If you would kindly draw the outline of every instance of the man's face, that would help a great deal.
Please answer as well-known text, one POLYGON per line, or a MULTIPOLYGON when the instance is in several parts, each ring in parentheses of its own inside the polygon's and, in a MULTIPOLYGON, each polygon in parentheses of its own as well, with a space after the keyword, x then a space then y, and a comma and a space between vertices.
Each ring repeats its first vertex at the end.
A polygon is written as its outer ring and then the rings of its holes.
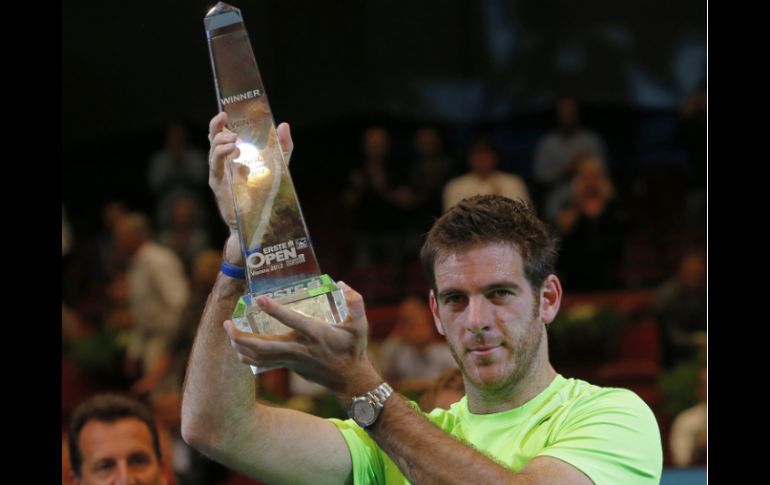
POLYGON ((470 155, 469 164, 472 172, 483 177, 487 176, 495 170, 498 162, 496 153, 493 150, 485 148, 479 148, 471 151, 470 155))
POLYGON ((81 474, 80 479, 74 478, 73 483, 81 485, 121 485, 125 484, 148 485, 165 485, 160 464, 153 449, 151 432, 144 422, 136 418, 126 418, 111 422, 90 420, 82 429, 79 436, 79 445, 82 457, 81 474))
POLYGON ((540 315, 540 295, 534 292, 525 277, 521 255, 510 244, 487 243, 474 246, 469 250, 452 254, 435 264, 436 294, 431 293, 431 307, 438 330, 444 335, 468 384, 485 391, 509 389, 529 373, 543 358, 547 360, 543 320, 540 315))

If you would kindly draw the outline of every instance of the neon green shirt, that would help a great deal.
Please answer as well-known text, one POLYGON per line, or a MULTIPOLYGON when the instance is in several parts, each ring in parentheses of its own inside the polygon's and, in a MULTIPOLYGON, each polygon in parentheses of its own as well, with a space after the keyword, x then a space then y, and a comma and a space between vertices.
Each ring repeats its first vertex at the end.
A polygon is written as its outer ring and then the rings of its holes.
MULTIPOLYGON (((659 484, 662 470, 662 451, 660 433, 652 410, 635 394, 627 389, 597 387, 586 382, 557 375, 547 388, 522 406, 495 414, 477 415, 469 411, 466 396, 448 410, 436 409, 426 415, 427 419, 454 437, 467 443, 513 471, 519 471, 532 459, 538 456, 553 456, 579 469, 597 485, 610 484, 614 485, 659 484)), ((374 442, 368 434, 351 420, 330 419, 340 431, 351 453, 354 483, 403 484, 409 483, 387 454, 374 442)))

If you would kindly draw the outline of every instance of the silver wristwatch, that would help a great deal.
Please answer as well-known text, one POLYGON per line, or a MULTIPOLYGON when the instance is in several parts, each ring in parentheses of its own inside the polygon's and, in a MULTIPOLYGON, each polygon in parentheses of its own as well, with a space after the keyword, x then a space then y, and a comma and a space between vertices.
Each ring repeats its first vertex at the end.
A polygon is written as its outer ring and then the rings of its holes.
POLYGON ((360 426, 364 428, 368 427, 375 423, 379 416, 386 400, 391 396, 393 390, 389 384, 385 382, 373 390, 361 396, 354 397, 348 413, 351 418, 360 426))

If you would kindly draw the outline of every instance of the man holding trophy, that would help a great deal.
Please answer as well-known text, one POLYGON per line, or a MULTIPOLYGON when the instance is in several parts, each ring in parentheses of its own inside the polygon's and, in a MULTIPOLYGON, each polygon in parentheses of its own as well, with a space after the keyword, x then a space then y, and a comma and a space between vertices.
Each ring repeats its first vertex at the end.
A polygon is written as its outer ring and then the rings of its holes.
POLYGON ((189 362, 183 399, 182 432, 186 441, 222 464, 268 483, 485 483, 658 484, 662 466, 660 437, 654 415, 638 396, 624 389, 605 389, 557 374, 549 362, 546 328, 558 314, 563 290, 554 270, 555 244, 529 205, 498 196, 478 196, 460 202, 435 223, 420 254, 432 284, 429 300, 436 327, 444 335, 463 374, 466 396, 448 410, 438 409, 426 414, 390 388, 367 359, 367 323, 362 296, 342 282, 336 284, 318 270, 312 251, 301 253, 297 246, 309 240, 298 207, 271 212, 271 198, 291 201, 294 194, 289 181, 282 185, 273 177, 284 168, 270 164, 270 153, 288 161, 293 147, 287 124, 274 128, 262 85, 227 87, 257 68, 252 56, 240 55, 241 71, 225 74, 226 56, 248 43, 239 10, 220 2, 205 18, 221 110, 210 122, 209 182, 230 233, 223 252, 224 263, 205 308, 189 362), (332 391, 349 411, 350 420, 329 420, 259 402, 253 371, 284 366, 332 391), (247 108, 255 99, 262 103, 256 109, 247 108), (289 226, 291 237, 280 235, 289 226), (250 193, 249 182, 260 189, 250 193))

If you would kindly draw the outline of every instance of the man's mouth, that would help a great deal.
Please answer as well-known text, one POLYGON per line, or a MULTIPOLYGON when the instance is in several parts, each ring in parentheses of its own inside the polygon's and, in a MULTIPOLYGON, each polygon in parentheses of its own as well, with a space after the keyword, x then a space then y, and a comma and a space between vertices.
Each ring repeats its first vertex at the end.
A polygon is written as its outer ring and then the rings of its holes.
POLYGON ((479 357, 483 357, 491 355, 496 351, 502 347, 499 343, 495 345, 480 345, 474 346, 468 349, 468 355, 479 357))

